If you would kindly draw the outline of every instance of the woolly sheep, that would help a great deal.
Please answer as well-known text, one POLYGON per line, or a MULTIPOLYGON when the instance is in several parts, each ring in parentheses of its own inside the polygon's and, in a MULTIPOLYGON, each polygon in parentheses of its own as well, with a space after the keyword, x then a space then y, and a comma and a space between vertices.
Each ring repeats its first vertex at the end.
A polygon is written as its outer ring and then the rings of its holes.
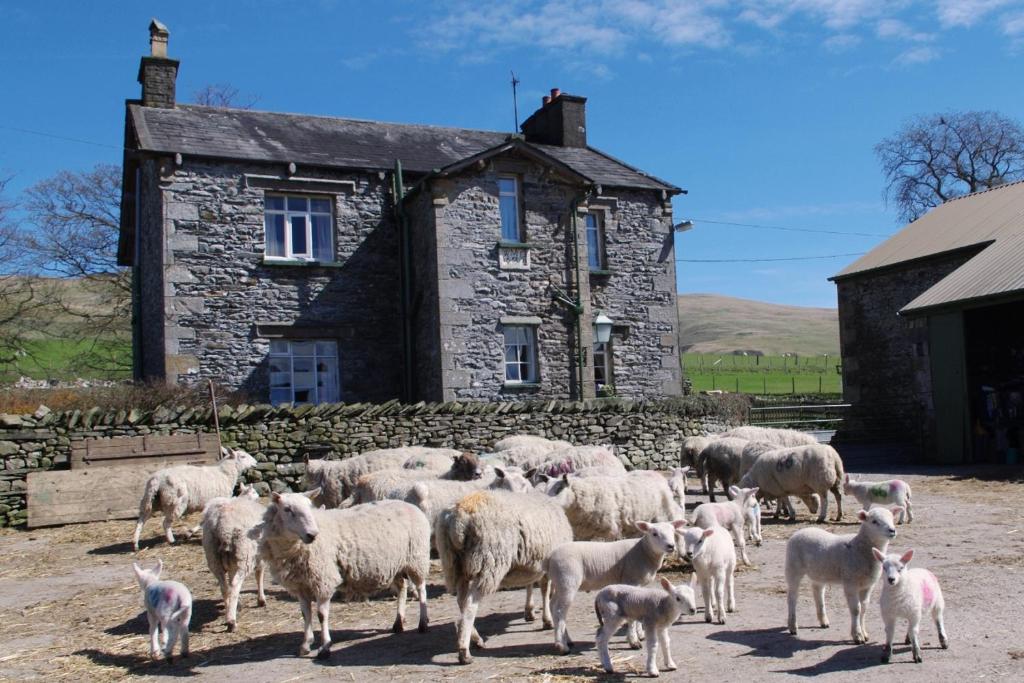
POLYGON ((754 426, 747 425, 735 428, 720 434, 721 437, 729 437, 740 438, 750 441, 757 441, 775 444, 779 446, 790 447, 805 445, 813 445, 819 443, 818 439, 812 434, 796 430, 754 426))
POLYGON ((393 632, 404 630, 407 580, 414 584, 420 607, 418 630, 425 633, 428 622, 426 582, 430 567, 429 524, 420 509, 401 501, 383 501, 340 510, 317 510, 309 499, 318 492, 305 493, 274 493, 264 516, 260 541, 260 553, 275 580, 297 600, 304 619, 304 636, 299 652, 300 656, 308 654, 313 646, 312 612, 315 607, 321 626, 321 644, 317 658, 327 658, 330 654, 329 614, 332 595, 339 589, 347 599, 365 598, 391 586, 397 594, 397 611, 393 632))
POLYGON ((898 523, 902 524, 905 518, 908 523, 913 521, 911 502, 911 490, 909 484, 902 480, 896 479, 877 482, 865 482, 853 480, 848 473, 843 480, 843 494, 851 495, 859 501, 865 510, 870 508, 872 504, 887 505, 896 505, 901 508, 898 518, 898 523))
POLYGON ((243 486, 238 496, 233 498, 217 498, 209 502, 204 509, 201 523, 202 531, 202 542, 208 568, 217 580, 225 606, 227 631, 235 631, 237 627, 237 607, 242 584, 248 575, 255 573, 257 588, 257 605, 261 607, 266 605, 263 576, 263 563, 259 560, 258 529, 266 509, 258 501, 258 496, 252 487, 243 486))
POLYGON ((701 452, 698 457, 698 469, 704 478, 701 485, 706 484, 705 489, 708 493, 711 501, 715 502, 714 485, 716 481, 721 483, 723 492, 727 492, 729 487, 739 482, 742 453, 749 441, 741 438, 723 437, 708 444, 701 452))
POLYGON ((840 485, 844 478, 843 464, 839 455, 832 447, 825 444, 816 444, 769 451, 760 455, 747 474, 741 479, 740 487, 757 487, 766 495, 778 498, 781 505, 788 502, 788 495, 805 495, 815 494, 819 496, 818 522, 825 522, 828 504, 827 493, 831 491, 837 503, 836 522, 842 519, 842 497, 840 485))
POLYGON ((717 435, 708 435, 704 436, 695 436, 685 437, 682 441, 680 447, 680 464, 684 466, 696 467, 699 455, 711 442, 717 438, 717 435))
POLYGON ((745 528, 751 506, 756 505, 757 488, 740 488, 734 485, 730 487, 729 493, 733 500, 720 503, 705 503, 698 505, 694 512, 693 526, 708 529, 716 527, 721 527, 731 532, 739 549, 742 560, 745 565, 751 565, 746 549, 745 542, 746 537, 745 528))
POLYGON ((523 434, 505 437, 496 442, 493 448, 494 452, 506 451, 516 449, 523 447, 530 447, 545 448, 548 450, 555 450, 573 446, 568 442, 560 440, 554 440, 539 436, 523 434))
POLYGON ((159 559, 153 569, 145 569, 137 563, 133 563, 133 569, 143 594, 143 605, 146 610, 149 625, 150 643, 150 658, 159 659, 161 648, 168 663, 173 660, 173 650, 180 639, 180 652, 182 657, 189 657, 189 626, 192 610, 192 595, 186 586, 176 581, 160 581, 163 564, 159 559))
POLYGON ((573 446, 552 450, 537 449, 532 447, 523 447, 502 451, 496 454, 502 463, 509 466, 516 466, 526 470, 534 469, 543 474, 553 477, 558 477, 584 468, 595 467, 606 467, 618 473, 626 473, 625 466, 614 454, 610 446, 591 446, 573 446))
POLYGON ((787 584, 788 628, 791 634, 797 634, 796 607, 800 586, 804 577, 810 578, 819 624, 826 628, 830 625, 825 609, 824 596, 828 584, 842 584, 851 615, 851 635, 856 644, 867 642, 868 637, 864 621, 871 591, 881 572, 881 564, 873 554, 876 549, 884 553, 890 541, 897 534, 892 511, 884 508, 874 508, 868 511, 859 510, 860 527, 857 534, 836 535, 814 527, 804 528, 794 533, 787 542, 785 560, 785 576, 787 584))
POLYGON ((675 587, 663 576, 660 580, 661 589, 645 588, 619 584, 603 588, 595 597, 595 610, 600 626, 597 635, 597 644, 603 668, 608 673, 614 672, 608 649, 610 638, 625 621, 639 621, 648 635, 646 670, 649 676, 659 676, 657 657, 659 645, 663 652, 663 665, 666 670, 674 671, 677 667, 671 656, 668 628, 684 611, 693 615, 696 610, 694 594, 691 587, 682 585, 675 587))
POLYGON ((897 620, 905 618, 908 622, 907 642, 911 644, 914 663, 922 662, 919 634, 920 621, 928 614, 933 619, 939 636, 940 646, 944 649, 948 649, 948 639, 943 620, 944 598, 937 578, 928 570, 921 568, 907 569, 906 565, 911 561, 914 552, 911 548, 901 556, 893 554, 886 555, 877 549, 873 549, 874 557, 882 563, 881 571, 883 578, 880 602, 882 617, 885 624, 886 638, 881 661, 886 664, 890 662, 897 620))
MULTIPOLYGON (((147 479, 140 502, 139 516, 133 536, 133 548, 138 552, 140 534, 146 521, 159 509, 164 515, 163 526, 167 542, 173 544, 175 540, 172 528, 173 522, 189 513, 201 511, 212 498, 230 496, 241 473, 257 464, 256 460, 248 453, 240 449, 221 448, 223 458, 217 464, 204 466, 180 465, 157 470, 147 479)), ((188 532, 189 536, 199 530, 197 526, 188 532)))
POLYGON ((481 600, 503 587, 529 586, 540 580, 543 611, 543 625, 550 626, 549 584, 542 565, 557 546, 572 541, 572 530, 563 511, 556 502, 541 494, 498 491, 477 491, 466 496, 440 514, 435 524, 435 537, 448 591, 456 595, 460 613, 457 629, 459 663, 471 663, 470 640, 482 648, 485 643, 473 626, 481 600))
POLYGON ((648 520, 652 522, 668 522, 685 518, 685 513, 679 506, 665 478, 659 475, 575 478, 565 475, 562 480, 551 487, 548 492, 564 509, 571 525, 576 540, 614 540, 642 535, 632 520, 648 520))
POLYGON ((705 609, 705 621, 709 623, 714 619, 717 624, 725 625, 726 611, 733 613, 736 609, 734 586, 734 576, 736 565, 736 555, 732 540, 722 527, 717 526, 709 528, 694 527, 676 532, 679 540, 679 556, 691 563, 694 570, 691 586, 695 587, 699 582, 705 609))
POLYGON ((566 654, 573 645, 568 633, 566 618, 576 594, 580 590, 589 592, 614 583, 643 586, 650 582, 661 567, 665 555, 675 550, 675 532, 686 524, 685 519, 669 523, 649 523, 639 520, 634 524, 643 534, 642 538, 608 542, 571 542, 557 547, 543 565, 551 585, 553 595, 551 608, 554 619, 554 633, 556 649, 559 653, 566 654))
MULTIPOLYGON (((766 452, 777 450, 784 447, 778 444, 760 441, 751 441, 742 451, 740 466, 740 480, 748 473, 760 455, 766 452)), ((788 496, 780 501, 775 510, 776 520, 785 511, 795 520, 795 514, 788 496)), ((817 513, 819 508, 817 495, 799 495, 812 514, 817 513)), ((759 495, 760 500, 776 500, 762 491, 759 495)), ((772 430, 786 434, 792 430, 772 430)), ((794 432, 798 435, 804 434, 802 432, 794 432)))

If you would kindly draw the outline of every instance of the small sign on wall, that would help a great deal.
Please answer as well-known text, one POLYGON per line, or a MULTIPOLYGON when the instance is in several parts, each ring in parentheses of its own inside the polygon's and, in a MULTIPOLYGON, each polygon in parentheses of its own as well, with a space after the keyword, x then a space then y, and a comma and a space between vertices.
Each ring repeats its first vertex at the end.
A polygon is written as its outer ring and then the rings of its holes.
POLYGON ((504 270, 528 270, 530 267, 530 251, 529 247, 523 246, 498 245, 498 251, 499 267, 504 270))

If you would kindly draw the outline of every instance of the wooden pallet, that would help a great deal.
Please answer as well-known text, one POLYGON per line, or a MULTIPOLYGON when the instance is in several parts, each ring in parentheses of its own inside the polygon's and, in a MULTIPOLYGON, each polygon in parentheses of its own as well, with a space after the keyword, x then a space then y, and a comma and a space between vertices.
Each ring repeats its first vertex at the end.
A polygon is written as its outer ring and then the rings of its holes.
POLYGON ((72 443, 70 466, 72 470, 85 468, 112 467, 128 465, 144 465, 151 468, 179 464, 208 464, 216 462, 220 458, 217 434, 198 433, 171 435, 149 435, 134 437, 119 437, 85 440, 72 443))

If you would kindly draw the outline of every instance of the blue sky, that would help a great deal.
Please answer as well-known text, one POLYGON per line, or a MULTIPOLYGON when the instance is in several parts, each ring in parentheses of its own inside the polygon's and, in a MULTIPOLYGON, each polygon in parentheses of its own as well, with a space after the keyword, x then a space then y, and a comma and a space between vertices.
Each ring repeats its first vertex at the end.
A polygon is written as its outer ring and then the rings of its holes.
MULTIPOLYGON (((124 99, 138 97, 137 64, 148 48, 147 22, 154 15, 170 27, 170 56, 180 59, 179 100, 187 100, 204 84, 226 82, 257 98, 256 108, 393 121, 507 130, 513 127, 509 71, 520 78, 520 120, 534 110, 550 87, 588 97, 588 137, 593 145, 690 190, 675 202, 676 219, 693 218, 697 227, 677 237, 678 259, 776 259, 864 252, 883 238, 745 228, 710 221, 885 235, 897 230, 896 212, 882 203, 882 178, 872 147, 914 114, 989 108, 1023 121, 1024 0, 939 0, 934 2, 851 0, 666 0, 447 2, 188 2, 51 2, 38 0, 0 5, 0 169, 16 192, 62 169, 86 169, 98 162, 120 162, 124 99), (95 144, 37 136, 22 130, 40 131, 95 144)), ((825 280, 855 257, 818 260, 679 264, 679 292, 711 292, 797 305, 835 306, 835 287, 825 280)))

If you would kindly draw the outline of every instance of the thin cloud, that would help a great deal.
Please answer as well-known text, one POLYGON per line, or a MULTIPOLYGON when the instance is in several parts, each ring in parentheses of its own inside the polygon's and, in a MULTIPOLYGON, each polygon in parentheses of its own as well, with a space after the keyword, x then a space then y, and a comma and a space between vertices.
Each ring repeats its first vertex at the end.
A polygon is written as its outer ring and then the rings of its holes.
POLYGON ((893 61, 895 65, 904 67, 928 63, 937 59, 941 56, 941 52, 936 48, 929 46, 922 46, 906 50, 897 56, 893 61))
POLYGON ((999 9, 1015 4, 1019 4, 1018 0, 939 0, 937 10, 939 21, 944 28, 961 27, 971 27, 991 13, 999 9))
POLYGON ((839 34, 831 36, 822 42, 822 46, 830 52, 838 54, 848 51, 858 46, 863 41, 858 35, 846 33, 847 34, 839 34))

